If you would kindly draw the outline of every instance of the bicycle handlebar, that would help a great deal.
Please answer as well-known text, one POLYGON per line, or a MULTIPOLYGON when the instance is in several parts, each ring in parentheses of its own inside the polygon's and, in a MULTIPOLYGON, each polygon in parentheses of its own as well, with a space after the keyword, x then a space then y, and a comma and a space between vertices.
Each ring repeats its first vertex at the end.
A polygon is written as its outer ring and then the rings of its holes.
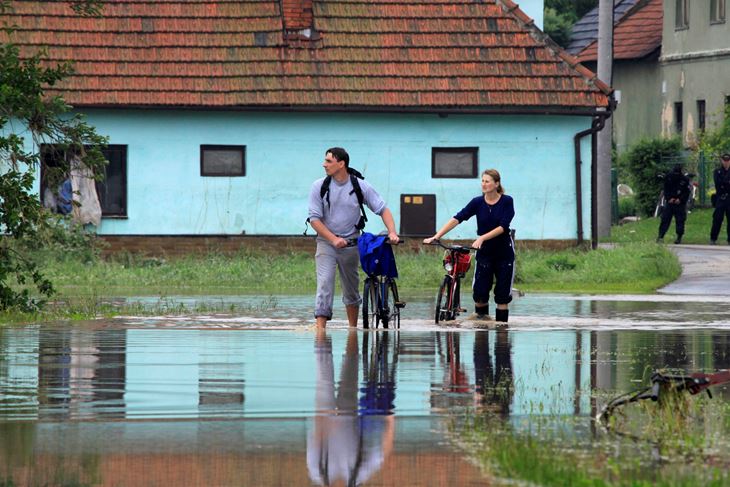
POLYGON ((469 247, 460 245, 453 245, 449 246, 445 245, 439 240, 435 240, 430 243, 425 245, 430 245, 439 246, 447 250, 452 250, 458 252, 467 253, 473 251, 480 250, 470 246, 469 247))
MULTIPOLYGON (((347 243, 347 247, 350 247, 357 246, 359 237, 352 237, 354 238, 345 239, 347 243)), ((392 243, 389 238, 384 243, 391 245, 398 245, 402 243, 405 243, 405 239, 399 238, 399 241, 396 243, 392 243)))

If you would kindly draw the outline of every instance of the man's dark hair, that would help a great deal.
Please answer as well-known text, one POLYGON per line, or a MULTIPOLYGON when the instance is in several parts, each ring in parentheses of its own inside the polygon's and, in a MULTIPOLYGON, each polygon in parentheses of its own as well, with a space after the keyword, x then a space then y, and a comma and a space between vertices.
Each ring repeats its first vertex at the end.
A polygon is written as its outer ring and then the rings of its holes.
POLYGON ((349 167, 349 156, 345 149, 340 147, 332 147, 334 148, 327 149, 326 153, 331 153, 337 161, 343 161, 346 167, 349 167))

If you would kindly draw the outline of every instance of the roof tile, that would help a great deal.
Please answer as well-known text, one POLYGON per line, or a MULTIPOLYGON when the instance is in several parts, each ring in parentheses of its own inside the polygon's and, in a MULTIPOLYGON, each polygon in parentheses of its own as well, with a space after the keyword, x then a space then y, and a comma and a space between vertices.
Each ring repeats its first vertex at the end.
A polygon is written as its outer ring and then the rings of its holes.
POLYGON ((63 95, 69 103, 79 106, 135 106, 339 108, 436 110, 565 109, 588 110, 607 106, 610 88, 553 43, 511 0, 283 0, 163 0, 117 0, 105 3, 102 18, 75 17, 65 3, 15 0, 11 20, 19 27, 12 37, 25 57, 46 46, 49 62, 74 61, 76 73, 46 92, 63 95), (301 31, 311 25, 313 34, 301 31))

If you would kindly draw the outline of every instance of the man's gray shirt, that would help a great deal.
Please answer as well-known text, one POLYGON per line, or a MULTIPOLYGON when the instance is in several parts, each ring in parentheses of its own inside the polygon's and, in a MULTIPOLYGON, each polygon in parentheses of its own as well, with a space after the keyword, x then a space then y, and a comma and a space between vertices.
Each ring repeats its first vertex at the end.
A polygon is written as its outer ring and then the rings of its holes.
MULTIPOLYGON (((308 215, 311 221, 319 220, 334 234, 341 237, 348 237, 357 233, 356 225, 359 221, 361 216, 359 204, 349 176, 344 183, 338 183, 333 177, 329 187, 329 205, 327 201, 327 194, 323 199, 320 195, 321 187, 325 178, 318 179, 313 183, 310 191, 308 215)), ((363 195, 364 202, 371 211, 380 216, 387 206, 380 196, 370 184, 362 179, 358 181, 363 195)))

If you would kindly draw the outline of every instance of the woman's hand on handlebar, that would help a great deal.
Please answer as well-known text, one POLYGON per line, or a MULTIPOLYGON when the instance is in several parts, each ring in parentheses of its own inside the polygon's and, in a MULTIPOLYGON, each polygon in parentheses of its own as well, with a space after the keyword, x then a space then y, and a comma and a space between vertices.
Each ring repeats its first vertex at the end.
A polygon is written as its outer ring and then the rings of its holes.
POLYGON ((434 242, 438 242, 439 239, 434 235, 434 236, 427 238, 426 237, 423 241, 424 244, 429 245, 433 243, 434 242))

